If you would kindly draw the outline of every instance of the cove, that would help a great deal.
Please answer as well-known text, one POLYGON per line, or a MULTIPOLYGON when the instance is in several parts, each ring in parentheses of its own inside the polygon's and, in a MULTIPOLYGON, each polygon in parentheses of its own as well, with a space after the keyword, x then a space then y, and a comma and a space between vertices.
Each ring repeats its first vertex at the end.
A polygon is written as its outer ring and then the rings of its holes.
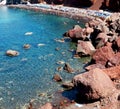
MULTIPOLYGON (((82 70, 83 64, 81 60, 75 59, 72 56, 72 52, 68 51, 72 48, 73 50, 75 45, 68 40, 67 40, 63 43, 57 42, 56 39, 60 39, 63 37, 62 34, 72 27, 76 24, 77 24, 77 21, 68 18, 45 14, 28 10, 18 9, 12 9, 5 6, 1 7, 0 8, 0 108, 3 109, 21 109, 21 107, 27 103, 32 99, 37 99, 39 103, 43 104, 48 101, 51 101, 54 96, 51 98, 46 97, 48 96, 41 97, 37 96, 42 93, 46 93, 49 95, 51 95, 57 91, 61 89, 61 85, 57 83, 52 80, 53 75, 57 73, 59 73, 62 77, 64 81, 67 81, 71 79, 75 74, 69 74, 64 71, 58 72, 56 68, 64 65, 58 65, 57 62, 60 61, 68 62, 74 69, 78 70, 82 70), (20 52, 20 55, 16 57, 9 57, 5 55, 5 52, 9 49, 11 49, 16 50, 20 52), (24 43, 25 44, 30 44, 31 48, 27 50, 23 48, 24 43), (33 33, 29 35, 24 34, 28 32, 33 33), (56 48, 60 48, 57 52, 56 48)), ((84 24, 81 20, 79 23, 80 26, 84 26, 84 24)))

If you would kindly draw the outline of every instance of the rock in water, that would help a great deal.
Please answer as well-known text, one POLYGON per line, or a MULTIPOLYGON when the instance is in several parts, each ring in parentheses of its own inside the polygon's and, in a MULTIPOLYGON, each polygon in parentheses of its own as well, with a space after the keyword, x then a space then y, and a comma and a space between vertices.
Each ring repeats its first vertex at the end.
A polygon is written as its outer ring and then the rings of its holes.
POLYGON ((57 82, 61 82, 62 81, 62 77, 58 74, 56 74, 53 76, 53 80, 55 80, 57 82))
POLYGON ((14 50, 7 50, 6 53, 7 56, 18 56, 19 54, 19 52, 14 50))
POLYGON ((67 71, 69 73, 73 73, 74 72, 73 68, 68 64, 70 63, 65 63, 65 65, 63 69, 67 71))

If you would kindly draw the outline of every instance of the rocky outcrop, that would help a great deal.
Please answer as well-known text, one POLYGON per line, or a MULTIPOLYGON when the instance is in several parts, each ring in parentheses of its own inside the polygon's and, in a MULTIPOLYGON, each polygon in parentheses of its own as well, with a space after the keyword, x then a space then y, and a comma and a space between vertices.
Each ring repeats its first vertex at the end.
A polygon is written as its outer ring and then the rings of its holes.
POLYGON ((19 52, 14 50, 7 50, 6 53, 7 56, 12 56, 10 57, 14 56, 18 56, 19 54, 19 52))
POLYGON ((76 86, 78 90, 80 95, 87 100, 98 100, 112 95, 116 90, 112 82, 106 73, 102 72, 104 71, 97 68, 96 68, 92 70, 91 70, 88 72, 86 72, 82 74, 77 75, 73 78, 73 82, 75 86, 76 86))
POLYGON ((116 11, 120 11, 120 1, 118 0, 104 0, 104 3, 103 3, 105 7, 111 10, 116 11))

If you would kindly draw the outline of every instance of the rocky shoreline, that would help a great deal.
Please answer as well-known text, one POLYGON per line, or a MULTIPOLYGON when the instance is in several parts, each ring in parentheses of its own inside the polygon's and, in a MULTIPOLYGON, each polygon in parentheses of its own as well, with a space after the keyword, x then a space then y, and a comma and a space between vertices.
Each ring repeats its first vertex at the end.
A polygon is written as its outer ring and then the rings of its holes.
MULTIPOLYGON (((78 14, 73 13, 73 14, 61 11, 56 11, 56 9, 50 9, 42 8, 20 5, 12 5, 8 7, 16 8, 20 8, 33 10, 51 14, 60 15, 67 17, 74 18, 79 20, 80 19, 87 21, 86 25, 85 23, 85 28, 81 28, 80 26, 76 25, 73 29, 69 30, 64 35, 64 37, 68 37, 70 38, 77 43, 77 47, 76 54, 73 55, 76 57, 91 56, 91 61, 87 63, 85 68, 86 72, 83 73, 75 76, 71 81, 70 83, 73 89, 76 89, 78 93, 77 94, 77 102, 84 101, 83 105, 84 104, 88 104, 81 107, 78 106, 80 105, 75 106, 75 102, 71 100, 71 103, 64 102, 64 101, 60 104, 59 108, 55 108, 51 103, 47 103, 39 109, 78 109, 76 108, 85 109, 94 109, 92 108, 99 109, 119 109, 120 107, 120 15, 119 13, 115 13, 104 18, 105 17, 96 16, 92 15, 88 15, 88 13, 83 14, 83 16, 78 14)), ((28 108, 29 109, 33 109, 31 102, 28 108)), ((69 87, 69 83, 65 85, 69 87)))

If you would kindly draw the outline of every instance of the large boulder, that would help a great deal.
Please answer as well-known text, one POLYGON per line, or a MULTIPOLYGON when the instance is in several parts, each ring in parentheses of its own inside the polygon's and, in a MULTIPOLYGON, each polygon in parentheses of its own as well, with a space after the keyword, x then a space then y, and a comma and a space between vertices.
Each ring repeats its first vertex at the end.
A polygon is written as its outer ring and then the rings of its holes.
POLYGON ((116 90, 113 84, 113 83, 107 74, 103 72, 103 70, 97 68, 92 70, 91 70, 88 72, 86 72, 82 74, 76 75, 73 79, 74 86, 76 86, 78 91, 79 91, 80 96, 86 100, 98 100, 112 95, 116 90))
POLYGON ((114 52, 111 47, 110 45, 106 45, 106 46, 100 48, 96 50, 97 51, 93 54, 92 59, 93 62, 94 60, 94 63, 99 64, 106 65, 106 64, 110 58, 114 56, 114 52))
POLYGON ((19 52, 14 50, 7 50, 6 53, 7 56, 18 56, 19 54, 19 52))
POLYGON ((70 37, 72 39, 84 39, 83 34, 82 28, 78 25, 76 25, 73 27, 74 28, 70 30, 66 33, 68 37, 70 37))
POLYGON ((119 66, 109 67, 111 68, 103 69, 103 71, 113 80, 115 80, 120 79, 120 64, 119 66))
POLYGON ((84 56, 92 55, 95 51, 95 49, 91 42, 92 41, 83 41, 79 40, 77 46, 77 51, 76 49, 77 54, 81 54, 79 55, 84 56))

